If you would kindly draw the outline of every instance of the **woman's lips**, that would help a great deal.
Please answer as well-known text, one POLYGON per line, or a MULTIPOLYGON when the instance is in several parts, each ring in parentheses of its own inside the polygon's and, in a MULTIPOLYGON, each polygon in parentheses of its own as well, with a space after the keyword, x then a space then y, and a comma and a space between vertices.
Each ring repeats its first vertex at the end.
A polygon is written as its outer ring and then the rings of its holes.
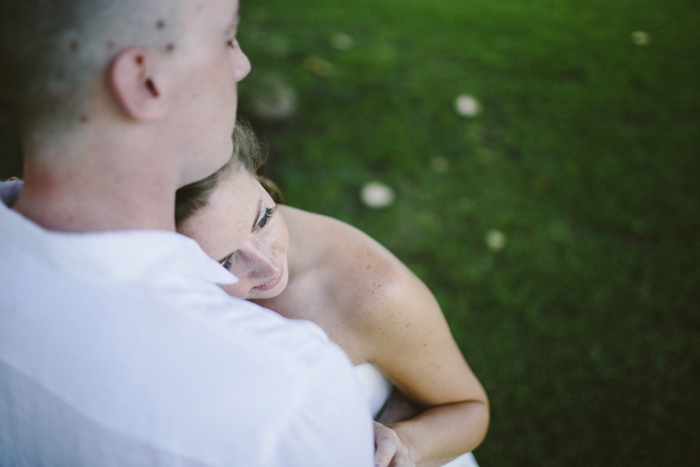
POLYGON ((279 284, 284 274, 284 268, 282 268, 281 273, 280 271, 279 275, 267 282, 258 286, 255 286, 254 289, 264 291, 269 290, 273 288, 279 284))

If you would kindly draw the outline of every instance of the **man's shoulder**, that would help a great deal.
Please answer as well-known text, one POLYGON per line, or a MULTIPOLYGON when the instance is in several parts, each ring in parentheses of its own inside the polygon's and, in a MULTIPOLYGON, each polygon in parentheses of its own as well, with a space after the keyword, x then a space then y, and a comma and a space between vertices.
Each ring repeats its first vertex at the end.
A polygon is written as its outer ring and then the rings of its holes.
MULTIPOLYGON (((123 433, 130 438, 168 451, 174 443, 195 458, 208 459, 209 452, 236 453, 239 458, 270 455, 265 450, 287 439, 290 428, 325 438, 318 430, 319 417, 311 416, 320 399, 332 397, 335 404, 354 400, 351 370, 346 358, 315 325, 287 320, 254 304, 219 294, 215 287, 208 292, 156 294, 144 286, 106 284, 93 286, 87 290, 75 290, 73 303, 63 303, 60 309, 51 301, 52 291, 46 290, 46 299, 37 298, 31 302, 32 308, 13 309, 5 304, 0 305, 6 327, 1 331, 0 358, 13 374, 30 376, 33 385, 93 420, 109 432, 123 433), (156 434, 152 430, 154 422, 160 427, 156 434)), ((29 404, 36 398, 31 394, 23 394, 29 404)))
MULTIPOLYGON (((204 340, 206 344, 235 353, 235 358, 258 369, 264 365, 271 367, 279 367, 276 372, 266 372, 273 378, 305 379, 304 373, 312 372, 328 358, 338 358, 338 352, 320 327, 308 321, 290 320, 284 318, 272 311, 247 301, 230 297, 217 289, 205 293, 190 295, 186 304, 174 297, 160 297, 153 299, 153 303, 178 324, 182 323, 183 332, 195 341, 204 340)), ((152 298, 145 297, 147 304, 152 298)))

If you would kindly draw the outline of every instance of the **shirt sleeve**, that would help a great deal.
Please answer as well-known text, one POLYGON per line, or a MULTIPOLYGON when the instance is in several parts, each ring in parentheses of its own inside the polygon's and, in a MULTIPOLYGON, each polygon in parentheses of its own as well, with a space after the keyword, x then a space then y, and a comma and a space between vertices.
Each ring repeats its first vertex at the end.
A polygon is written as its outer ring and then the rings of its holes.
POLYGON ((279 444, 269 465, 279 465, 358 467, 372 466, 374 453, 373 427, 368 405, 362 396, 358 381, 346 356, 338 349, 334 347, 327 357, 318 365, 308 381, 309 385, 302 393, 295 410, 291 410, 283 432, 279 434, 279 444))

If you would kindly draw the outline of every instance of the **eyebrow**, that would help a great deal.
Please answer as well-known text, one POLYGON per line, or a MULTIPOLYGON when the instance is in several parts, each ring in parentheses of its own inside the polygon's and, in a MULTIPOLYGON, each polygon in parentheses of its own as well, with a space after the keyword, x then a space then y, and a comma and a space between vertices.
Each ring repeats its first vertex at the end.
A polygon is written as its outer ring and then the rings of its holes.
POLYGON ((257 213, 252 226, 251 231, 254 231, 259 219, 262 212, 263 200, 261 196, 258 201, 257 213))

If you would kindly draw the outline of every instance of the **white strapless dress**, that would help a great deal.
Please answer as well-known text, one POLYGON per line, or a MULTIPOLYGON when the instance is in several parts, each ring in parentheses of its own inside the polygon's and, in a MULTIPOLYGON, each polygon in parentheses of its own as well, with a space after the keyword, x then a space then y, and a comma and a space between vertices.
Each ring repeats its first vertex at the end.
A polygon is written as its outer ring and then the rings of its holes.
MULTIPOLYGON (((354 367, 356 375, 369 406, 373 417, 377 416, 385 404, 392 390, 392 384, 381 371, 374 364, 367 362, 354 367)), ((470 451, 447 463, 442 467, 478 467, 478 464, 470 451)))

